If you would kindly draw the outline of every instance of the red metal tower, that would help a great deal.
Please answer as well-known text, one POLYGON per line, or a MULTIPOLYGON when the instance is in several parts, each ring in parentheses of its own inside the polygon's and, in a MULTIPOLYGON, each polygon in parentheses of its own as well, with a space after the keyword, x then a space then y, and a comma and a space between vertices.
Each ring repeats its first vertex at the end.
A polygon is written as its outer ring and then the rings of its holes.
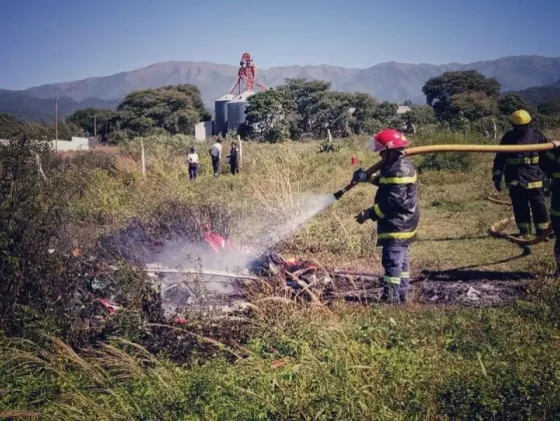
POLYGON ((237 95, 239 95, 243 92, 248 91, 252 91, 254 86, 259 87, 262 91, 266 91, 266 87, 260 83, 255 79, 257 69, 249 53, 243 53, 242 58, 241 56, 240 66, 236 80, 234 84, 228 93, 233 94, 237 89, 237 95))

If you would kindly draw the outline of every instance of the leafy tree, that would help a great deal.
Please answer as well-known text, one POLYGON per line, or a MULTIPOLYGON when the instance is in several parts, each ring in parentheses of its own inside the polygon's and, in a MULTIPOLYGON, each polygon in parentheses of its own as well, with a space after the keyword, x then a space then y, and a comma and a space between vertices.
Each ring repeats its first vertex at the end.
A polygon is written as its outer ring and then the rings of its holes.
POLYGON ((114 111, 106 109, 87 108, 87 109, 78 110, 67 117, 67 121, 75 124, 84 131, 92 135, 95 133, 99 134, 104 133, 115 113, 114 111), (94 131, 94 120, 96 127, 94 131))
POLYGON ((411 110, 403 115, 402 118, 406 126, 407 131, 415 133, 418 126, 426 126, 438 123, 434 112, 433 108, 427 105, 419 106, 421 105, 411 105, 411 110))
POLYGON ((118 106, 118 114, 111 119, 115 129, 126 131, 129 136, 146 135, 158 129, 167 131, 172 134, 193 134, 195 124, 201 121, 207 121, 212 118, 205 108, 199 90, 195 85, 187 85, 167 86, 161 88, 141 90, 130 93, 118 106))
POLYGON ((12 116, 8 114, 4 113, 0 113, 0 139, 7 139, 11 138, 21 125, 21 123, 12 116))
MULTIPOLYGON (((25 132, 26 134, 35 136, 35 140, 55 140, 56 130, 54 122, 48 123, 40 122, 20 121, 7 114, 0 113, 0 139, 11 139, 20 135, 25 132)), ((73 136, 82 136, 82 131, 78 126, 71 122, 58 121, 58 139, 69 139, 73 136)))
POLYGON ((353 94, 340 92, 327 92, 313 110, 313 121, 314 119, 313 133, 315 137, 325 137, 329 129, 334 136, 344 137, 352 134, 350 123, 353 118, 354 109, 351 105, 353 101, 353 94))
POLYGON ((521 96, 517 94, 513 94, 509 93, 504 95, 499 99, 498 103, 498 107, 501 114, 509 116, 510 115, 517 110, 522 109, 527 109, 528 105, 525 101, 521 96))
POLYGON ((429 106, 415 105, 411 105, 411 111, 407 112, 403 117, 407 122, 418 125, 426 125, 435 124, 437 121, 433 108, 429 106))
POLYGON ((375 111, 374 118, 380 121, 384 125, 389 125, 394 122, 395 118, 397 115, 398 105, 387 101, 383 101, 385 102, 380 103, 375 111))
POLYGON ((271 142, 277 142, 288 138, 289 134, 290 120, 292 117, 293 107, 285 89, 280 89, 272 88, 264 92, 257 93, 249 98, 249 103, 246 110, 246 130, 248 135, 254 138, 271 142))
POLYGON ((428 105, 432 106, 439 120, 449 121, 459 118, 460 104, 467 105, 472 112, 472 107, 473 97, 469 97, 461 96, 457 98, 456 95, 478 92, 495 101, 499 95, 500 89, 500 84, 493 78, 487 78, 473 69, 467 71, 462 71, 446 72, 442 75, 428 80, 422 89, 426 97, 428 105))
POLYGON ((548 115, 537 113, 532 114, 533 118, 533 122, 534 126, 540 130, 545 130, 556 129, 560 128, 560 114, 556 113, 550 114, 548 115))
POLYGON ((351 94, 350 105, 353 110, 352 114, 352 118, 350 121, 350 126, 354 134, 363 134, 365 133, 370 134, 381 126, 376 118, 377 100, 369 94, 356 92, 358 93, 351 94))
POLYGON ((484 92, 466 92, 454 95, 452 98, 450 109, 450 114, 463 117, 470 121, 475 121, 488 116, 496 115, 498 112, 497 104, 495 100, 487 96, 484 92))
MULTIPOLYGON (((271 142, 275 142, 289 137, 295 140, 300 138, 304 135, 310 135, 316 138, 325 138, 328 129, 333 135, 342 137, 357 133, 369 133, 382 125, 375 117, 377 102, 371 95, 363 93, 350 93, 330 91, 330 83, 321 81, 306 81, 302 79, 288 79, 286 84, 252 96, 246 111, 246 126, 244 130, 250 137, 271 142)), ((396 110, 391 104, 387 112, 392 116, 396 110)))
POLYGON ((292 125, 292 139, 298 139, 302 133, 308 133, 312 132, 313 126, 313 111, 324 96, 331 88, 331 82, 316 80, 308 81, 304 79, 287 79, 286 84, 282 89, 286 90, 288 95, 294 103, 295 111, 294 121, 297 125, 292 125))
POLYGON ((539 104, 537 109, 540 114, 547 116, 555 115, 560 113, 560 101, 549 101, 539 104))

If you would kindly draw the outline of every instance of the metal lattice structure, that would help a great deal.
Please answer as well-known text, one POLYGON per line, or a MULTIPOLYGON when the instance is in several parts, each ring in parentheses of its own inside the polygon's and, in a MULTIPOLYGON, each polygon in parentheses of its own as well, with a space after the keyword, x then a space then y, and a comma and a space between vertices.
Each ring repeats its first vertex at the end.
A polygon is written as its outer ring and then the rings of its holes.
POLYGON ((243 53, 242 58, 241 56, 240 66, 236 80, 234 84, 228 93, 231 94, 241 95, 242 92, 248 91, 252 91, 254 86, 256 86, 264 92, 267 88, 256 80, 257 67, 254 62, 249 53, 243 53))

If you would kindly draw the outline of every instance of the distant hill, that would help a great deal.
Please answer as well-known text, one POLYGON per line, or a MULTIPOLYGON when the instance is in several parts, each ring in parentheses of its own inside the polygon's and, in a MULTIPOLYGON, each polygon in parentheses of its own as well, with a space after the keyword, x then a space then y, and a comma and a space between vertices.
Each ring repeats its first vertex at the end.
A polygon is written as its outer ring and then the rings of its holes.
MULTIPOLYGON (((55 114, 55 107, 54 98, 45 99, 33 97, 21 92, 16 91, 0 90, 0 113, 6 113, 23 120, 42 121, 53 121, 55 114)), ((79 109, 91 107, 96 108, 107 108, 114 109, 118 104, 118 100, 105 100, 94 98, 87 98, 81 101, 77 101, 68 97, 59 97, 58 104, 59 119, 63 119, 68 115, 79 109)))
MULTIPOLYGON (((408 99, 416 103, 426 102, 421 89, 427 80, 448 71, 474 69, 489 77, 495 77, 502 85, 503 91, 517 91, 536 86, 550 85, 560 79, 560 58, 550 58, 538 56, 512 56, 495 60, 464 64, 453 63, 444 65, 418 64, 409 64, 392 62, 376 65, 365 69, 347 68, 327 65, 315 66, 297 66, 276 67, 258 70, 257 78, 265 85, 272 86, 284 83, 285 78, 301 78, 326 80, 332 82, 334 89, 342 91, 361 91, 370 93, 379 99, 400 102, 408 99)), ((86 101, 90 102, 94 99, 116 103, 133 90, 185 83, 191 83, 197 85, 201 91, 203 99, 208 106, 212 107, 213 101, 227 92, 234 82, 237 70, 237 66, 204 62, 183 62, 171 61, 151 65, 140 69, 108 76, 33 87, 23 91, 8 91, 9 98, 2 98, 7 94, 0 92, 1 110, 13 113, 22 108, 22 102, 31 100, 19 98, 16 94, 22 94, 29 98, 35 98, 52 101, 55 95, 67 97, 84 106, 86 101)), ((38 110, 43 108, 42 103, 32 107, 29 102, 29 107, 38 110)), ((49 102, 47 109, 52 108, 49 102)))
POLYGON ((560 102, 560 79, 554 83, 546 86, 542 86, 532 87, 524 90, 513 92, 520 95, 527 103, 531 105, 536 106, 544 102, 560 102))

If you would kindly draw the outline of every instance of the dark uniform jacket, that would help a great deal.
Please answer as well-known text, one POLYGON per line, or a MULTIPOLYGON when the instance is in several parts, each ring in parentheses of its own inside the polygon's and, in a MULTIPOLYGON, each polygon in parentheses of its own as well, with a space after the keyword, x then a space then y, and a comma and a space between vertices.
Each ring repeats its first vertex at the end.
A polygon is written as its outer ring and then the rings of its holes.
POLYGON ((542 162, 541 167, 550 180, 552 180, 551 189, 552 194, 550 214, 553 217, 560 217, 560 148, 556 148, 545 152, 542 162))
POLYGON ((379 186, 374 201, 374 206, 370 210, 370 217, 378 223, 377 240, 377 246, 394 245, 407 245, 415 239, 419 218, 419 209, 417 189, 417 174, 412 162, 407 157, 400 157, 399 159, 381 169, 379 175, 373 179, 372 183, 379 186))
POLYGON ((228 157, 230 165, 235 166, 237 166, 239 161, 238 150, 237 148, 232 148, 228 157))
MULTIPOLYGON (((540 159, 545 157, 543 152, 520 152, 516 153, 497 153, 494 160, 493 171, 493 182, 500 182, 505 174, 505 180, 508 187, 519 186, 526 189, 539 188, 543 188, 543 172, 541 168, 542 159, 540 159)), ((547 143, 547 139, 540 131, 530 128, 524 129, 515 129, 506 133, 500 141, 500 145, 522 145, 547 143)))

